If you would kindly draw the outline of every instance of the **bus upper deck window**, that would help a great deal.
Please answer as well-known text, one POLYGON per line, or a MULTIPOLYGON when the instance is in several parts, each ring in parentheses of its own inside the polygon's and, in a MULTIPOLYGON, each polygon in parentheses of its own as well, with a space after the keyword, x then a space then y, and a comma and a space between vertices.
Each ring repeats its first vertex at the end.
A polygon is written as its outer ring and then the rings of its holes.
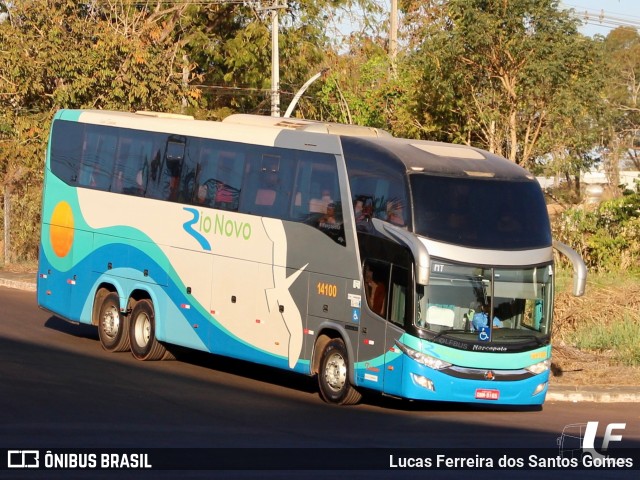
POLYGON ((274 205, 279 184, 279 157, 271 155, 263 155, 261 165, 259 187, 256 194, 255 204, 259 206, 270 206, 274 205))

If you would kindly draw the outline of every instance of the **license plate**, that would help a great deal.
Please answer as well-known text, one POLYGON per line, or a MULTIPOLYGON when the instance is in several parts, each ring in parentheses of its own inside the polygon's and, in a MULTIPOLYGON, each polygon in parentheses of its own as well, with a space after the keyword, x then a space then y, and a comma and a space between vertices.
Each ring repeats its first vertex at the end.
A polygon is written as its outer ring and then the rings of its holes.
POLYGON ((481 389, 477 389, 475 393, 475 397, 476 399, 487 400, 498 400, 500 395, 500 394, 499 390, 481 389))

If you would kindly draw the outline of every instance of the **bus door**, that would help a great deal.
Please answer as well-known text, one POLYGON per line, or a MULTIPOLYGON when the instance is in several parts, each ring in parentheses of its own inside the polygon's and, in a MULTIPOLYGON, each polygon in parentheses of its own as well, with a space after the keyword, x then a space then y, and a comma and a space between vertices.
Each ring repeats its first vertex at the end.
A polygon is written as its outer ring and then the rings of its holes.
POLYGON ((403 368, 402 353, 395 344, 405 332, 405 327, 411 320, 412 305, 409 287, 411 279, 410 270, 394 264, 391 269, 389 295, 389 305, 386 328, 385 347, 384 393, 401 395, 402 389, 403 368))
POLYGON ((401 374, 401 364, 395 343, 404 332, 403 326, 407 315, 407 294, 408 274, 407 269, 385 262, 367 259, 364 263, 363 272, 363 299, 360 338, 358 349, 358 384, 370 388, 387 391, 387 383, 400 384, 401 374))

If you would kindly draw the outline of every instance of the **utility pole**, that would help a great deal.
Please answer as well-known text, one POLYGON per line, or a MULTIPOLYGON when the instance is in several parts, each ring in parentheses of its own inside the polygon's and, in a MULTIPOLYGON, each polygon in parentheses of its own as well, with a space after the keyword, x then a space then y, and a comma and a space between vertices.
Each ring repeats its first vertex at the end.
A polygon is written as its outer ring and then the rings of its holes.
POLYGON ((5 185, 4 188, 4 264, 10 264, 12 259, 11 258, 11 239, 10 235, 11 221, 10 223, 11 215, 11 190, 9 186, 5 185))
POLYGON ((272 20, 272 64, 271 87, 271 116, 278 117, 280 116, 280 105, 279 82, 279 30, 278 26, 279 22, 278 8, 277 4, 271 12, 272 20))
POLYGON ((272 26, 271 30, 272 40, 272 61, 271 84, 271 116, 278 117, 280 116, 279 70, 279 41, 278 37, 279 33, 279 17, 278 10, 287 8, 287 0, 283 0, 283 4, 280 4, 280 0, 273 0, 272 5, 267 7, 263 7, 262 10, 271 11, 271 22, 272 26))
POLYGON ((392 78, 396 78, 397 74, 397 67, 396 63, 398 46, 397 40, 398 30, 398 5, 397 0, 391 0, 390 25, 390 40, 389 51, 391 70, 392 78))

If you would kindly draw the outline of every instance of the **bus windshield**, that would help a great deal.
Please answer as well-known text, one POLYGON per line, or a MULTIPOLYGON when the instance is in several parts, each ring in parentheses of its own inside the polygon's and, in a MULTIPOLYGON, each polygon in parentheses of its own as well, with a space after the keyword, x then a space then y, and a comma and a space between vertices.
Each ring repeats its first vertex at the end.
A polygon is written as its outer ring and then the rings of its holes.
POLYGON ((551 233, 544 198, 539 184, 534 180, 526 181, 500 180, 482 177, 448 177, 423 174, 411 174, 410 179, 414 211, 415 233, 434 240, 475 248, 514 250, 549 247, 552 243, 551 233))
POLYGON ((460 340, 516 343, 533 341, 538 344, 547 343, 551 332, 552 314, 552 267, 548 265, 523 269, 481 268, 435 262, 428 286, 417 285, 416 327, 438 335, 453 336, 460 340))

